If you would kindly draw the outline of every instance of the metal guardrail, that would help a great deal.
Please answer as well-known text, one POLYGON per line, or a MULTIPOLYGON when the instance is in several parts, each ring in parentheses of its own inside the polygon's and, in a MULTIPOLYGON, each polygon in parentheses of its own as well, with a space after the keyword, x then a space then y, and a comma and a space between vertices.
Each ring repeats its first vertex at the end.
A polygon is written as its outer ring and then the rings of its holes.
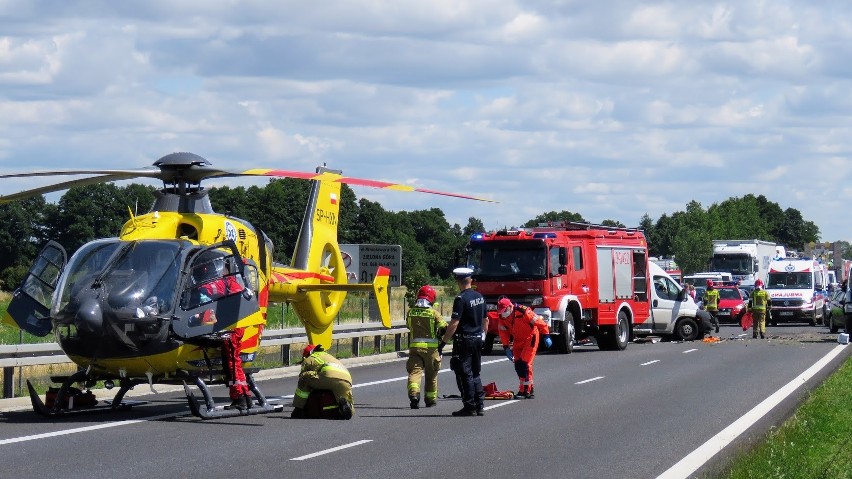
MULTIPOLYGON (((13 375, 15 367, 55 364, 72 364, 72 362, 62 350, 57 343, 39 343, 35 344, 0 345, 0 365, 3 369, 3 398, 14 397, 13 375)), ((379 323, 362 323, 334 326, 333 340, 352 339, 352 356, 359 356, 362 344, 361 338, 373 337, 374 350, 381 349, 381 337, 390 335, 394 335, 394 351, 402 351, 402 335, 409 332, 404 321, 392 323, 390 330, 379 323)), ((307 342, 306 330, 302 327, 264 331, 260 347, 280 346, 281 350, 280 358, 283 366, 290 366, 290 345, 307 342)))

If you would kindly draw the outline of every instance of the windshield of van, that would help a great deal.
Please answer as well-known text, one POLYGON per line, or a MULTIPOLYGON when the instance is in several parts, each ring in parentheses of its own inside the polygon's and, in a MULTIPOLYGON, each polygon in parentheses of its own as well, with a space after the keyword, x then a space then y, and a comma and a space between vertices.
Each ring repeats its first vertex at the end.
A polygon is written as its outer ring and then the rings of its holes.
POLYGON ((767 284, 767 289, 813 289, 812 277, 812 273, 806 272, 779 272, 777 273, 769 273, 767 284))

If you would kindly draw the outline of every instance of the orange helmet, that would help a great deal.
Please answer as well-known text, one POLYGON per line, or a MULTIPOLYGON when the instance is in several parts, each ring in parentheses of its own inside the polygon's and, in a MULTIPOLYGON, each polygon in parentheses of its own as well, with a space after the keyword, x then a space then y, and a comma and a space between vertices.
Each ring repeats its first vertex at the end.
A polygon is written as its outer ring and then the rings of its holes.
POLYGON ((501 297, 497 303, 497 314, 504 318, 508 317, 514 305, 510 299, 506 297, 501 297))
POLYGON ((430 303, 434 303, 436 298, 436 291, 432 286, 428 285, 423 285, 418 291, 416 299, 426 299, 430 303))

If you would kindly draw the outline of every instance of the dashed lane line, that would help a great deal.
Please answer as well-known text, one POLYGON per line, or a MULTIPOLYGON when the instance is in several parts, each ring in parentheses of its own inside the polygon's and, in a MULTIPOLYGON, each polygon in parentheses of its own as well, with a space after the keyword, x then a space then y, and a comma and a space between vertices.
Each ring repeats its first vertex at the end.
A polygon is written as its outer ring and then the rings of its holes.
POLYGON ((698 348, 694 348, 692 349, 688 349, 690 350, 683 351, 683 354, 687 354, 696 351, 698 351, 698 348))
POLYGON ((300 461, 328 454, 349 448, 372 442, 372 440, 362 440, 351 443, 316 452, 311 454, 289 459, 292 461, 300 461))
POLYGON ((661 361, 659 360, 654 360, 643 363, 642 362, 641 366, 645 366, 650 365, 661 361))
POLYGON ((606 378, 603 376, 600 376, 596 377, 573 383, 576 385, 584 384, 603 379, 606 378))

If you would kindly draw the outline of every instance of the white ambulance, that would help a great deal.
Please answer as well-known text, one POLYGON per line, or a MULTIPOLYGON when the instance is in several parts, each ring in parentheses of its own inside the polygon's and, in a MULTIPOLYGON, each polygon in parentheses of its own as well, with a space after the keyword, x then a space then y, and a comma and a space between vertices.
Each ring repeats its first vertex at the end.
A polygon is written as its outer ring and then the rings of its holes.
POLYGON ((826 291, 827 281, 826 268, 815 259, 789 259, 775 260, 770 263, 766 288, 770 298, 771 306, 771 324, 776 325, 780 322, 806 322, 813 326, 817 324, 821 324, 826 316, 826 291))

